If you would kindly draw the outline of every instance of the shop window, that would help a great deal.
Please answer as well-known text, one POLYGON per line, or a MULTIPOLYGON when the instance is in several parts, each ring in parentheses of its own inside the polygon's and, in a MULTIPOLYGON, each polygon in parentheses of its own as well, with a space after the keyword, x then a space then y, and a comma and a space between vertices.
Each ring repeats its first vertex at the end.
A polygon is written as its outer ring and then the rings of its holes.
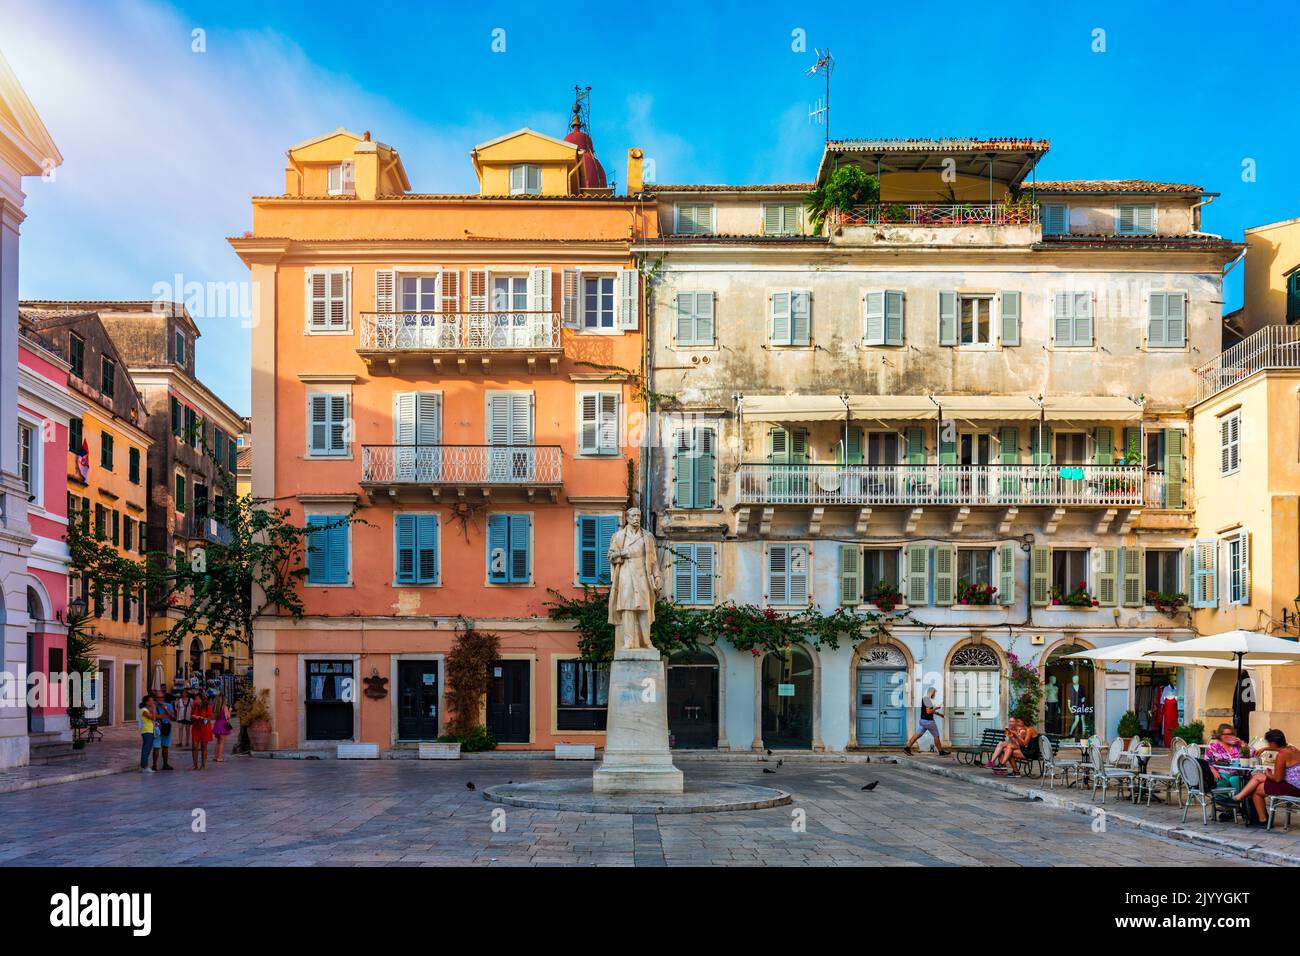
POLYGON ((1066 659, 1067 655, 1086 649, 1073 644, 1060 646, 1053 651, 1047 662, 1044 689, 1044 731, 1061 734, 1070 739, 1085 739, 1095 731, 1096 704, 1094 694, 1095 678, 1093 662, 1083 659, 1066 659))
POLYGON ((608 703, 609 663, 574 660, 565 660, 558 663, 559 690, 557 712, 557 730, 604 730, 606 726, 608 703))

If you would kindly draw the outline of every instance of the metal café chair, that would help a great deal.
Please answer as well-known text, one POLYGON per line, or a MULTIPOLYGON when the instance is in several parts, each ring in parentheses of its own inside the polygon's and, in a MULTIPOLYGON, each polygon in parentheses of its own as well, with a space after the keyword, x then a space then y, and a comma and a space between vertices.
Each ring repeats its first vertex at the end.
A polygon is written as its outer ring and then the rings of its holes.
POLYGON ((1043 770, 1042 777, 1049 781, 1049 786, 1054 790, 1056 778, 1061 777, 1065 779, 1067 786, 1071 786, 1070 773, 1078 774, 1080 761, 1071 759, 1065 760, 1058 760, 1052 743, 1048 735, 1044 734, 1039 736, 1039 752, 1043 770))
POLYGON ((1182 790, 1183 782, 1178 773, 1178 763, 1186 746, 1186 742, 1176 738, 1172 749, 1171 762, 1167 771, 1163 773, 1149 770, 1139 773, 1137 780, 1138 786, 1137 799, 1140 799, 1144 789, 1146 793, 1146 805, 1150 806, 1152 797, 1157 787, 1164 786, 1166 799, 1172 794, 1181 808, 1182 804, 1182 790))
POLYGON ((1203 825, 1208 825, 1207 807, 1215 809, 1214 797, 1218 794, 1232 794, 1231 787, 1219 787, 1216 780, 1203 769, 1199 759, 1199 748, 1192 744, 1178 755, 1177 771, 1188 791, 1188 799, 1183 808, 1182 824, 1184 824, 1193 799, 1201 805, 1203 825))
POLYGON ((1107 790, 1114 783, 1119 799, 1123 798, 1125 785, 1129 786, 1131 791, 1136 775, 1133 771, 1107 764, 1103 756, 1100 740, 1092 738, 1089 751, 1092 774, 1092 797, 1095 801, 1098 788, 1102 791, 1102 803, 1105 804, 1107 790))

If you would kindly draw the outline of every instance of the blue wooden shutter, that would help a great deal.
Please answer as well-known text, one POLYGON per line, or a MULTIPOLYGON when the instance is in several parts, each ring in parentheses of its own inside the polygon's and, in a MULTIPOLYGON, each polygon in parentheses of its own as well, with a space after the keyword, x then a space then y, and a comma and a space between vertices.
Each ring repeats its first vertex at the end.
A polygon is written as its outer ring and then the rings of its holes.
POLYGON ((434 515, 420 515, 416 523, 416 570, 418 584, 433 584, 438 582, 439 561, 437 548, 438 544, 438 517, 434 515))
POLYGON ((1186 296, 1181 293, 1168 293, 1165 298, 1166 302, 1166 344, 1171 347, 1182 348, 1186 343, 1186 296))
POLYGON ((597 582, 598 573, 597 568, 597 540, 598 536, 597 521, 596 516, 579 516, 579 583, 593 585, 597 582))
POLYGON ((1067 205, 1060 203, 1044 203, 1041 210, 1042 231, 1044 235, 1063 234, 1068 232, 1067 205))
MULTIPOLYGON (((308 572, 307 579, 308 583, 321 583, 325 575, 327 563, 327 548, 326 533, 318 531, 308 533, 306 540, 306 560, 308 572)), ((307 515, 305 524, 310 528, 320 527, 328 523, 329 517, 318 515, 307 515)))
POLYGON ((770 305, 770 339, 773 344, 784 345, 791 344, 791 294, 787 291, 772 293, 770 305))
POLYGON ((694 454, 691 460, 694 473, 692 507, 707 508, 714 506, 713 482, 714 466, 714 434, 712 429, 698 426, 694 431, 694 454))
POLYGON ((348 579, 348 559, 349 523, 336 516, 333 520, 337 523, 329 530, 328 561, 327 571, 329 583, 344 584, 348 579))
POLYGON ((508 583, 509 579, 508 541, 509 515, 494 514, 488 517, 487 553, 488 579, 491 583, 508 583))
POLYGON ((1166 295, 1162 293, 1151 293, 1148 302, 1148 324, 1147 343, 1148 347, 1164 347, 1168 344, 1166 336, 1166 295))
POLYGON ((412 584, 417 582, 416 565, 416 516, 404 515, 396 515, 395 524, 396 552, 396 576, 398 583, 412 584))
POLYGON ((530 532, 530 515, 511 515, 509 525, 509 542, 510 556, 509 579, 515 583, 525 583, 529 581, 531 574, 530 532))
POLYGON ((694 549, 694 603, 701 604, 711 604, 715 601, 714 592, 715 545, 711 544, 695 544, 694 549))
POLYGON ((596 518, 596 572, 597 582, 603 586, 608 586, 611 582, 612 578, 609 560, 609 549, 612 538, 619 526, 619 518, 615 515, 603 515, 596 518))
POLYGON ((690 435, 691 430, 683 428, 676 431, 673 456, 674 482, 674 507, 687 508, 692 506, 694 486, 690 435))

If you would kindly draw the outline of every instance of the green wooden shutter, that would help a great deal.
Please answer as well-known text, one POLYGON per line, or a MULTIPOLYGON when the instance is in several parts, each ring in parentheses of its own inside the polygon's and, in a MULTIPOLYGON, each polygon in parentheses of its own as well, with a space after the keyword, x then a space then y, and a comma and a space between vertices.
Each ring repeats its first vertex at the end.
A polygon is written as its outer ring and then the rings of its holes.
POLYGON ((1058 346, 1066 346, 1073 345, 1073 298, 1071 294, 1060 292, 1053 295, 1053 334, 1054 344, 1058 346))
POLYGON ((1030 552, 1030 595, 1031 603, 1035 606, 1047 606, 1049 602, 1050 548, 1041 546, 1033 546, 1030 552))
POLYGON ((1019 291, 1002 291, 999 296, 1001 315, 1001 343, 1004 347, 1020 345, 1020 305, 1021 299, 1019 291))
POLYGON ((699 345, 713 345, 715 337, 714 310, 714 292, 696 292, 695 297, 695 321, 694 344, 699 345))
POLYGON ((850 606, 859 604, 862 599, 862 577, 861 572, 862 552, 859 546, 841 544, 839 548, 839 600, 841 605, 850 606))
POLYGON ((1004 543, 999 546, 999 585, 998 600, 1000 604, 1009 605, 1014 603, 1015 587, 1015 555, 1016 545, 1009 543, 1004 543))
POLYGON ((1191 601, 1194 608, 1213 608, 1217 605, 1218 539, 1196 540, 1194 547, 1194 559, 1191 601))
POLYGON ((677 429, 675 438, 673 459, 674 479, 674 507, 679 508, 691 507, 694 486, 693 479, 692 458, 690 444, 690 431, 686 429, 677 429))
POLYGON ((863 461, 862 449, 863 445, 863 432, 861 428, 852 427, 847 430, 847 446, 841 448, 841 464, 850 465, 861 465, 863 461))
POLYGON ((1184 435, 1182 429, 1166 429, 1164 435, 1165 458, 1163 463, 1165 474, 1165 507, 1181 509, 1185 507, 1183 444, 1184 435))
POLYGON ((1167 346, 1166 325, 1167 318, 1166 307, 1166 295, 1162 293, 1151 293, 1148 300, 1148 324, 1147 343, 1148 347, 1163 347, 1167 346))
POLYGON ((770 304, 770 339, 773 344, 782 345, 791 344, 791 293, 786 291, 772 293, 770 304))
POLYGON ((679 292, 676 297, 677 310, 676 329, 676 340, 678 345, 696 345, 696 321, 695 306, 696 298, 693 293, 679 292))
POLYGON ((1095 549, 1096 561, 1096 597, 1101 606, 1114 607, 1117 602, 1117 564, 1118 556, 1116 547, 1095 549))
POLYGON ((886 345, 904 345, 904 293, 900 291, 885 291, 884 296, 884 340, 886 345))
POLYGON ((928 603, 928 562, 929 550, 925 545, 913 544, 906 548, 907 575, 906 582, 907 587, 906 594, 907 603, 912 606, 921 606, 928 603))
POLYGON ((1051 450, 1052 440, 1052 435, 1050 426, 1039 423, 1032 426, 1030 430, 1031 464, 1038 466, 1046 466, 1051 464, 1052 458, 1051 450))
POLYGON ((868 345, 883 345, 885 341, 885 293, 881 291, 866 292, 864 303, 864 342, 868 345))
POLYGON ((768 459, 770 464, 788 464, 790 460, 790 434, 785 428, 775 427, 769 430, 769 446, 768 459))
POLYGON ((808 434, 806 429, 794 429, 789 432, 790 440, 790 454, 789 459, 792 464, 806 464, 808 460, 808 434))
POLYGON ((999 494, 1005 498, 1013 498, 1017 495, 1020 485, 1019 465, 1020 461, 1019 436, 1020 432, 1018 426, 1002 426, 999 431, 999 462, 1002 467, 1002 473, 999 479, 999 494))
POLYGON ((1127 607, 1140 607, 1145 604, 1144 567, 1145 562, 1143 549, 1132 547, 1126 547, 1122 551, 1123 593, 1123 605, 1127 607))
POLYGON ((905 439, 905 460, 907 465, 926 465, 926 452, 924 438, 924 429, 919 426, 910 426, 905 429, 904 435, 905 439))
POLYGON ((950 606, 955 602, 956 580, 956 548, 950 544, 939 544, 934 547, 934 604, 940 606, 950 606))
POLYGON ((955 291, 940 291, 938 295, 938 312, 939 320, 938 337, 940 346, 955 346, 957 342, 957 295, 955 291))
POLYGON ((795 345, 809 345, 811 340, 811 293, 807 290, 795 290, 790 293, 791 317, 791 342, 795 345))
POLYGON ((1073 346, 1091 346, 1093 339, 1092 293, 1076 293, 1074 299, 1073 332, 1073 346))
POLYGON ((706 427, 697 427, 694 431, 694 453, 692 460, 694 471, 694 487, 692 506, 698 508, 709 508, 714 506, 714 430, 706 427))
POLYGON ((1166 344, 1171 347, 1182 348, 1186 343, 1186 296, 1182 293, 1167 293, 1166 298, 1166 344))
POLYGON ((1094 463, 1098 465, 1110 465, 1114 464, 1113 431, 1112 427, 1096 427, 1094 431, 1094 463))

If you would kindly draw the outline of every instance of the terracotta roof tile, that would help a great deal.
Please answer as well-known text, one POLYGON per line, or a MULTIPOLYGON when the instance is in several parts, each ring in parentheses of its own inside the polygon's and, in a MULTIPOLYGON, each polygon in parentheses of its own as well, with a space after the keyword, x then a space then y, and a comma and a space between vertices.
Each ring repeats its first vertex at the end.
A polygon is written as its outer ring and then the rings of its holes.
POLYGON ((891 138, 840 140, 826 143, 826 151, 881 152, 965 152, 981 150, 1010 151, 1047 151, 1050 147, 1050 141, 1031 138, 1005 137, 982 138, 946 137, 942 138, 891 138))
POLYGON ((1100 194, 1123 193, 1162 193, 1200 195, 1205 192, 1200 185, 1158 182, 1138 179, 1124 179, 1122 180, 1088 180, 1042 181, 1023 186, 1040 192, 1057 193, 1083 193, 1100 194))
POLYGON ((646 184, 646 192, 651 193, 676 192, 809 192, 816 186, 812 183, 750 184, 744 185, 709 184, 654 184, 646 184))

